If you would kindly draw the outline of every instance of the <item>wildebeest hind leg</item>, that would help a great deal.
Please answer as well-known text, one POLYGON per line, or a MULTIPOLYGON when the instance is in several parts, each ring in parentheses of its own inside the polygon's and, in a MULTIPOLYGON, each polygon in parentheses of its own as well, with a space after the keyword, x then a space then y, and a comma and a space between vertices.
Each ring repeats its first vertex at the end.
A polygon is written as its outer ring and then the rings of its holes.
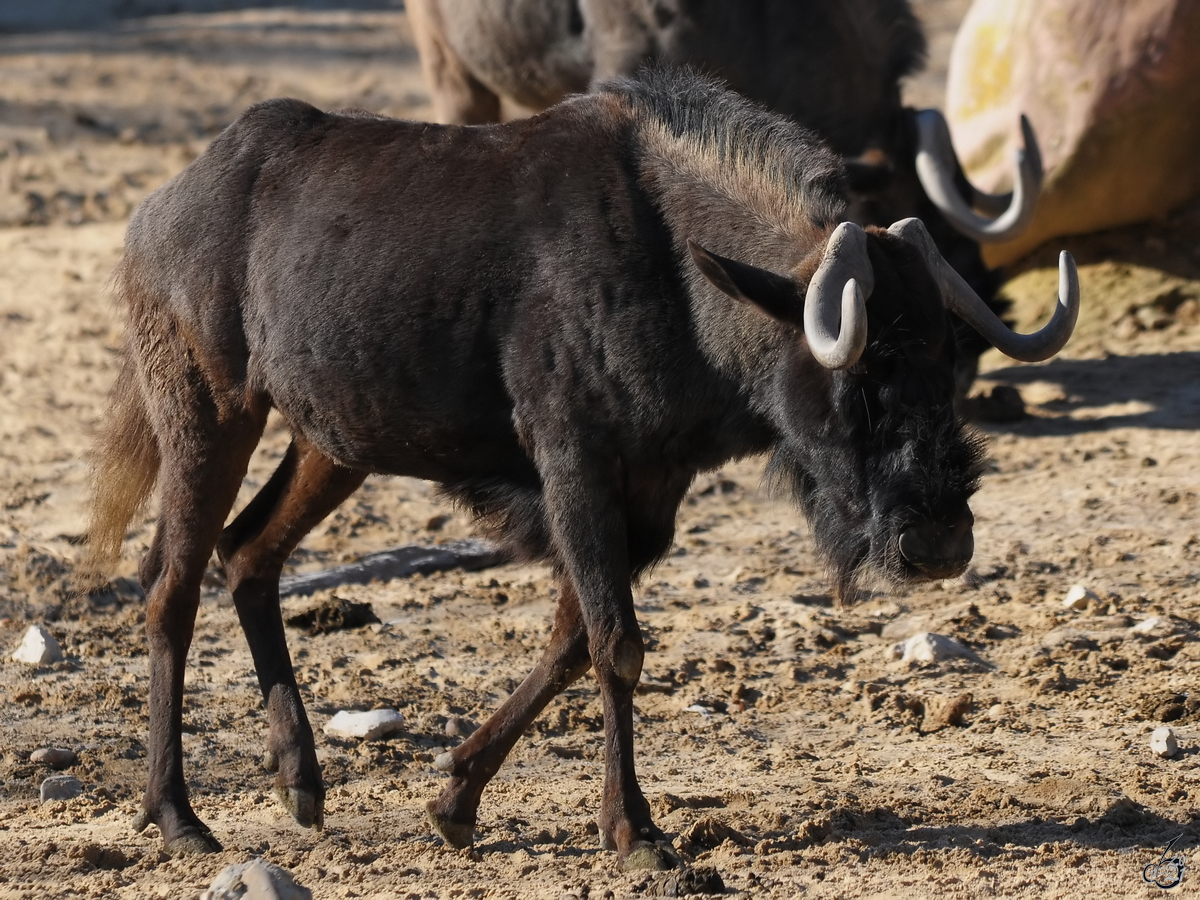
POLYGON ((268 482, 222 534, 217 546, 240 621, 249 644, 267 711, 269 726, 266 765, 276 771, 275 790, 280 801, 301 826, 320 827, 323 823, 324 789, 313 734, 300 697, 286 643, 278 592, 282 566, 301 539, 363 482, 366 472, 339 466, 301 437, 296 437, 268 482))
POLYGON ((266 412, 215 406, 208 392, 190 389, 203 375, 193 379, 177 378, 172 393, 158 394, 156 425, 162 456, 160 474, 162 497, 156 536, 139 572, 148 600, 146 631, 150 653, 150 693, 149 776, 141 810, 133 823, 139 831, 152 821, 158 826, 169 853, 212 852, 222 848, 190 806, 183 769, 182 716, 185 661, 193 634, 202 576, 265 422, 266 412))
POLYGON ((470 846, 482 792, 520 737, 553 698, 587 671, 590 665, 586 632, 575 590, 568 580, 563 580, 550 642, 536 666, 500 708, 464 743, 439 757, 434 765, 452 775, 439 797, 427 804, 428 819, 433 830, 451 845, 459 848, 470 846))

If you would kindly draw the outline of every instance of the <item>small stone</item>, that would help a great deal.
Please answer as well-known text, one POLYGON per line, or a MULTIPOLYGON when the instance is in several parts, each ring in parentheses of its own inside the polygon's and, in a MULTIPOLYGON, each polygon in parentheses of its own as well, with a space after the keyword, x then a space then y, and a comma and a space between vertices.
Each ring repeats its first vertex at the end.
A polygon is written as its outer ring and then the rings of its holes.
POLYGON ((911 636, 924 630, 928 623, 926 615, 909 615, 889 622, 883 626, 880 635, 884 640, 899 641, 907 640, 911 636))
POLYGON ((1144 330, 1161 330, 1168 327, 1172 324, 1172 316, 1164 309, 1156 305, 1152 304, 1139 307, 1134 314, 1144 330))
POLYGON ((1091 602, 1099 602, 1099 598, 1094 592, 1080 584, 1075 584, 1069 589, 1063 602, 1063 608, 1080 611, 1085 610, 1091 602))
POLYGON ((42 783, 40 789, 40 801, 44 803, 57 800, 68 800, 78 796, 82 793, 83 787, 81 782, 73 776, 67 775, 57 775, 46 778, 42 783))
POLYGON ((30 763, 46 765, 59 770, 67 768, 75 764, 78 760, 77 754, 68 748, 41 748, 32 752, 30 756, 30 763))
POLYGON ((1170 758, 1178 752, 1178 745, 1173 728, 1164 726, 1156 729, 1151 733, 1150 746, 1153 753, 1160 758, 1170 758))
POLYGON ((325 734, 331 737, 345 739, 375 740, 393 734, 403 727, 404 718, 398 711, 388 709, 365 712, 353 711, 339 711, 324 727, 325 734))
POLYGON ((449 737, 454 738, 456 737, 467 738, 477 730, 478 726, 472 722, 462 717, 453 716, 447 719, 445 726, 445 734, 449 737))
POLYGON ((979 656, 960 642, 950 637, 932 632, 921 632, 914 635, 907 640, 894 645, 891 652, 893 657, 905 662, 935 662, 951 658, 963 658, 982 663, 985 663, 979 656))
POLYGON ((1173 630, 1168 622, 1161 617, 1157 616, 1152 616, 1129 628, 1129 631, 1134 634, 1143 635, 1152 634, 1158 631, 1164 632, 1173 630))
POLYGON ((309 889, 296 884, 291 874, 283 868, 260 859, 255 859, 248 862, 228 866, 214 880, 209 889, 200 895, 200 900, 311 900, 312 894, 309 889))
POLYGON ((63 656, 60 646, 53 636, 42 625, 31 625, 25 634, 22 643, 12 655, 14 661, 37 665, 46 665, 61 660, 63 656))
POLYGON ((988 720, 996 722, 1003 721, 1005 717, 1005 707, 1001 704, 998 703, 991 706, 986 713, 988 720))

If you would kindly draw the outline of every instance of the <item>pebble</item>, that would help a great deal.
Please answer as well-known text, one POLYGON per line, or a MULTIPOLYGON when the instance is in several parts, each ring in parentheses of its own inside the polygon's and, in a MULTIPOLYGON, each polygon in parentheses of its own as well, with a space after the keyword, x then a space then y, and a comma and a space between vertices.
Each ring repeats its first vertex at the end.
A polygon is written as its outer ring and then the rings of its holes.
POLYGON ((1099 602, 1099 597, 1094 592, 1080 584, 1074 584, 1068 591, 1062 605, 1065 608, 1080 611, 1085 610, 1091 602, 1099 602))
POLYGON ((40 625, 32 625, 26 632, 20 646, 11 656, 14 661, 37 665, 46 665, 63 659, 63 653, 58 643, 50 632, 40 625))
POLYGON ((364 711, 339 711, 324 727, 325 734, 334 738, 349 739, 374 740, 393 734, 403 727, 404 717, 398 712, 391 709, 364 711))
POLYGON ((1166 635, 1174 632, 1174 626, 1170 621, 1158 616, 1152 616, 1132 626, 1129 630, 1131 634, 1146 635, 1160 632, 1166 635))
POLYGON ((50 748, 41 748, 32 752, 30 756, 30 762, 36 764, 43 764, 58 770, 67 768, 75 764, 78 760, 77 754, 73 750, 61 748, 48 747, 50 748))
POLYGON ((42 783, 40 789, 40 802, 44 803, 59 800, 68 800, 80 795, 83 790, 83 785, 76 777, 68 775, 57 775, 46 778, 42 783))
POLYGON ((895 644, 891 651, 893 658, 897 658, 904 662, 935 662, 951 658, 964 658, 983 663, 982 659, 965 645, 951 637, 931 632, 919 632, 905 641, 895 644))
POLYGON ((1165 726, 1155 729, 1152 733, 1150 739, 1150 746, 1153 753, 1160 758, 1168 758, 1174 756, 1178 751, 1178 744, 1173 729, 1165 726))
POLYGON ((296 884, 291 874, 283 868, 260 859, 254 859, 248 862, 231 865, 221 871, 206 891, 201 894, 199 900, 312 900, 312 892, 307 888, 296 884))
POLYGON ((467 738, 477 730, 478 726, 472 722, 462 717, 453 716, 448 718, 444 728, 446 736, 453 738, 456 737, 467 738))

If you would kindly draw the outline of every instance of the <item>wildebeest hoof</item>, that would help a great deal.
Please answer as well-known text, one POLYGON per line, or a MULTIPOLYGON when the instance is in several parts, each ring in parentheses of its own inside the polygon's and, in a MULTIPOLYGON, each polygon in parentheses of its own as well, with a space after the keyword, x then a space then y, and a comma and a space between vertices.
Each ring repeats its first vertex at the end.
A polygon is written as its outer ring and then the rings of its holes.
POLYGON ((165 850, 170 856, 210 854, 223 851, 223 847, 210 832, 200 830, 194 827, 188 827, 166 845, 165 850))
POLYGON ((680 866, 680 859, 666 842, 660 841, 655 843, 641 842, 634 844, 626 855, 620 859, 618 867, 621 872, 644 871, 664 871, 680 866))
POLYGON ((285 808, 301 826, 313 828, 319 831, 323 826, 323 800, 311 791, 298 788, 277 786, 275 792, 278 799, 285 808))
POLYGON ((432 830, 450 846, 459 849, 471 848, 473 841, 474 823, 457 823, 441 815, 435 809, 435 801, 431 801, 426 805, 427 819, 432 830))

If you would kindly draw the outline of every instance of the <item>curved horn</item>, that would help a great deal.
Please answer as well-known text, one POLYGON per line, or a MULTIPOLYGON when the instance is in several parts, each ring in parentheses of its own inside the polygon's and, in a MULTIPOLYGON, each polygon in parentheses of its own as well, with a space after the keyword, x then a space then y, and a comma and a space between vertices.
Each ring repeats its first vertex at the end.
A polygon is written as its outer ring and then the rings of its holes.
POLYGON ((1043 177, 1041 158, 1035 135, 1027 118, 1023 114, 1020 121, 1023 145, 1016 153, 1016 173, 1013 192, 996 195, 985 193, 971 186, 971 204, 996 218, 989 219, 974 212, 958 190, 954 177, 959 167, 945 118, 937 109, 926 109, 915 112, 917 139, 916 170, 926 194, 957 230, 979 242, 998 242, 1010 239, 1022 232, 1033 216, 1043 177))
POLYGON ((822 260, 807 289, 804 306, 804 334, 814 358, 829 369, 844 369, 854 364, 861 356, 866 345, 867 329, 866 299, 874 288, 874 274, 867 254, 866 233, 854 223, 842 222, 832 233, 827 243, 822 260))
POLYGON ((974 328, 994 346, 1007 356, 1023 362, 1038 362, 1049 358, 1061 350, 1072 334, 1079 313, 1080 293, 1076 266, 1070 253, 1064 251, 1060 254, 1058 303, 1051 319, 1042 329, 1031 334, 1019 334, 1008 328, 941 255, 920 219, 910 218, 895 223, 888 229, 890 233, 908 241, 922 250, 929 270, 939 285, 944 304, 974 328))

